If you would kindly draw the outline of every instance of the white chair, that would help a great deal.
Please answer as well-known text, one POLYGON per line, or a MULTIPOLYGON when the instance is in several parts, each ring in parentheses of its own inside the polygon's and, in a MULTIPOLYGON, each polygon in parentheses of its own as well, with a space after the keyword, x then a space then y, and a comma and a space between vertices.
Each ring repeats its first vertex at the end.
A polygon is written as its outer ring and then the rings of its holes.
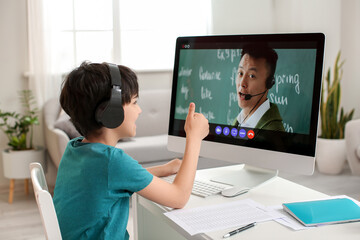
POLYGON ((55 240, 62 239, 58 221, 53 202, 52 197, 48 191, 47 183, 46 182, 44 173, 41 164, 36 162, 37 163, 31 163, 30 166, 31 177, 33 185, 34 191, 35 196, 40 213, 42 221, 43 226, 45 231, 46 239, 51 240, 55 240))

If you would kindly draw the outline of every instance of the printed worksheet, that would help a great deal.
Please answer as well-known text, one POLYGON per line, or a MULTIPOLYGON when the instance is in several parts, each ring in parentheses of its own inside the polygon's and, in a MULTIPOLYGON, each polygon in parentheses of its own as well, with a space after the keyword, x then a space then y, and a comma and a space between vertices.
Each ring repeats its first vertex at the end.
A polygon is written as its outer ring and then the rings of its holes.
POLYGON ((273 220, 273 217, 267 213, 262 205, 250 199, 243 200, 201 207, 189 209, 180 209, 165 213, 164 214, 191 235, 194 235, 200 233, 204 233, 234 227, 234 228, 255 222, 261 222, 273 220))

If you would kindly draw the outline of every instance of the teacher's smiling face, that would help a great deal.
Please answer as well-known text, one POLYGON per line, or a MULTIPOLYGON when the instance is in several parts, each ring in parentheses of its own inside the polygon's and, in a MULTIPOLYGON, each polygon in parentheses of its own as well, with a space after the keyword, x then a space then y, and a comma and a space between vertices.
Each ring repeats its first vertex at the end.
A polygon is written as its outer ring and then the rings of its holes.
POLYGON ((248 100, 245 100, 245 96, 239 93, 255 95, 263 92, 267 90, 266 85, 266 80, 269 75, 269 70, 268 65, 265 58, 256 58, 252 57, 248 54, 245 54, 241 59, 238 68, 238 74, 236 80, 236 89, 239 107, 243 109, 247 115, 250 111, 256 104, 259 99, 262 98, 258 105, 259 107, 265 100, 266 102, 266 97, 261 98, 263 94, 255 96, 248 100))

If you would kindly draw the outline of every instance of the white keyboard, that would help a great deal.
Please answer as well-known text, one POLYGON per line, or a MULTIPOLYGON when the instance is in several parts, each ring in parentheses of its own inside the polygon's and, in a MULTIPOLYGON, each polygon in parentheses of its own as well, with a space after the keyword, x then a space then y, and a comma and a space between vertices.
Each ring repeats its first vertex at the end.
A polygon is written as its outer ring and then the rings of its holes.
MULTIPOLYGON (((195 179, 192 191, 192 194, 204 198, 209 196, 214 195, 221 193, 221 191, 225 189, 226 187, 213 183, 210 183, 199 179, 195 179)), ((163 177, 162 178, 162 179, 170 183, 172 183, 174 180, 176 175, 169 175, 171 176, 163 177)))

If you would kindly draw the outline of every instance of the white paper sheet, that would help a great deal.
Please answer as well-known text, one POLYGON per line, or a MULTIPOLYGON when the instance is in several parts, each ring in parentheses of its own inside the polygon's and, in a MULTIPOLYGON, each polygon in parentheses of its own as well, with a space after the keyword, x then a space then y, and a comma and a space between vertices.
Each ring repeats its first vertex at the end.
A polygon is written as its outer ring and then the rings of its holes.
POLYGON ((243 200, 227 203, 219 204, 208 206, 189 209, 180 209, 165 213, 164 214, 191 235, 235 227, 237 227, 255 222, 262 222, 274 219, 262 209, 265 207, 250 199, 243 200))
POLYGON ((291 215, 284 211, 282 205, 277 205, 275 206, 271 206, 266 208, 267 213, 272 216, 275 221, 296 231, 301 230, 309 229, 312 227, 306 227, 303 225, 298 221, 291 216, 291 215))

